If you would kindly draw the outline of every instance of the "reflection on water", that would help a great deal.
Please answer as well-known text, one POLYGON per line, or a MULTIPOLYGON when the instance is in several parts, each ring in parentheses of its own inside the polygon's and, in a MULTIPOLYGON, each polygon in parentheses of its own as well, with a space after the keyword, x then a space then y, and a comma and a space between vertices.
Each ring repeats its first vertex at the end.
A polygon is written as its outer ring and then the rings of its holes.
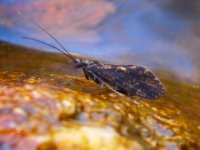
POLYGON ((47 36, 30 23, 22 20, 15 12, 21 11, 39 23, 61 41, 65 47, 76 53, 97 58, 98 59, 114 63, 131 64, 137 64, 146 65, 155 68, 168 70, 177 74, 181 77, 194 81, 199 81, 200 77, 198 76, 200 63, 199 58, 199 34, 199 24, 200 2, 197 0, 190 1, 184 0, 171 0, 153 1, 147 0, 142 2, 137 0, 131 1, 111 1, 106 0, 98 1, 84 1, 62 0, 58 1, 50 0, 30 0, 17 2, 10 0, 1 0, 0 5, 0 39, 23 45, 31 46, 51 50, 47 47, 43 47, 36 43, 21 39, 21 35, 31 36, 52 42, 47 36))

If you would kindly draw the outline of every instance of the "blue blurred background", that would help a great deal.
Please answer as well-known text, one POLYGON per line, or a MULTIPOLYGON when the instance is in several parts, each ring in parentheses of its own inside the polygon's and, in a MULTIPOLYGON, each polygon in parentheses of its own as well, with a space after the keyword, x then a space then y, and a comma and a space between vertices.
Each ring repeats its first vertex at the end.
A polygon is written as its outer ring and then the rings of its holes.
POLYGON ((2 40, 17 44, 46 50, 51 51, 55 50, 32 41, 28 41, 20 37, 24 36, 28 36, 37 38, 49 42, 53 44, 53 42, 49 37, 30 22, 21 16, 17 14, 18 11, 22 12, 26 17, 34 20, 55 36, 67 49, 74 53, 95 58, 95 59, 117 64, 138 64, 148 66, 157 69, 166 70, 178 75, 182 79, 189 81, 200 81, 199 75, 200 71, 200 2, 199 0, 132 0, 128 1, 122 0, 82 0, 78 1, 70 0, 61 0, 57 1, 53 0, 0 0, 0 40, 2 40))

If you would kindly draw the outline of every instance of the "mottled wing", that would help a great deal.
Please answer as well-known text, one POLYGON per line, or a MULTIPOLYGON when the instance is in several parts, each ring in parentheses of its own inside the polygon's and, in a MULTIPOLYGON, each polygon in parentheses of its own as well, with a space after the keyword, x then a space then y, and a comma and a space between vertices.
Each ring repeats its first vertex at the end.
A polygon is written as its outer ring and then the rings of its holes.
MULTIPOLYGON (((115 90, 126 95, 133 96, 137 96, 148 99, 156 99, 165 93, 165 89, 163 85, 159 79, 148 69, 146 67, 133 65, 123 65, 117 66, 119 65, 101 64, 95 64, 89 67, 88 66, 88 71, 91 72, 97 76, 103 81, 107 83, 112 86, 115 90)), ((92 74, 89 75, 92 76, 92 74)), ((95 81, 98 82, 98 80, 95 81)))

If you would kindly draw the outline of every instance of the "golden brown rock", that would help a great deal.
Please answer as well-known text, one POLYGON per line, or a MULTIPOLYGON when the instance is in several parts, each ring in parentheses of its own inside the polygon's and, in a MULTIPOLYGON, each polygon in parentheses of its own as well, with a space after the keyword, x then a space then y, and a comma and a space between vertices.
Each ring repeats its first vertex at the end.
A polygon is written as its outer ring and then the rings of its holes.
POLYGON ((0 149, 7 150, 7 149, 16 150, 47 150, 80 149, 86 150, 91 149, 109 150, 111 149, 128 150, 132 149, 136 150, 149 149, 199 149, 200 127, 200 89, 199 85, 193 85, 176 82, 163 77, 163 81, 167 88, 167 92, 165 96, 155 101, 149 101, 136 98, 130 98, 118 95, 110 91, 105 88, 101 89, 98 85, 81 77, 72 75, 73 69, 62 56, 52 53, 36 51, 16 46, 9 45, 1 42, 0 47, 0 149))

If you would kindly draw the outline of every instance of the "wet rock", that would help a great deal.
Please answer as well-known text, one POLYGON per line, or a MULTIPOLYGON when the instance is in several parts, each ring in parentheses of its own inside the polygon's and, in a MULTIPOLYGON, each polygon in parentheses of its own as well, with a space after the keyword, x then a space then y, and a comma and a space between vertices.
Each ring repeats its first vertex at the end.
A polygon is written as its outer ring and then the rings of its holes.
POLYGON ((192 85, 185 83, 179 83, 168 78, 161 77, 167 88, 167 92, 165 96, 155 101, 149 101, 135 97, 131 98, 114 93, 105 88, 100 88, 99 85, 80 76, 79 71, 77 76, 72 75, 73 70, 63 57, 63 56, 52 53, 36 51, 16 46, 9 45, 1 42, 0 47, 0 135, 0 149, 21 150, 33 150, 90 149, 122 149, 126 150, 133 149, 137 150, 148 149, 200 149, 199 141, 200 135, 200 104, 200 92, 199 85, 192 85), (55 70, 48 66, 56 66, 55 70), (14 57, 19 59, 10 59, 14 57), (28 59, 21 59, 26 57, 28 59))

